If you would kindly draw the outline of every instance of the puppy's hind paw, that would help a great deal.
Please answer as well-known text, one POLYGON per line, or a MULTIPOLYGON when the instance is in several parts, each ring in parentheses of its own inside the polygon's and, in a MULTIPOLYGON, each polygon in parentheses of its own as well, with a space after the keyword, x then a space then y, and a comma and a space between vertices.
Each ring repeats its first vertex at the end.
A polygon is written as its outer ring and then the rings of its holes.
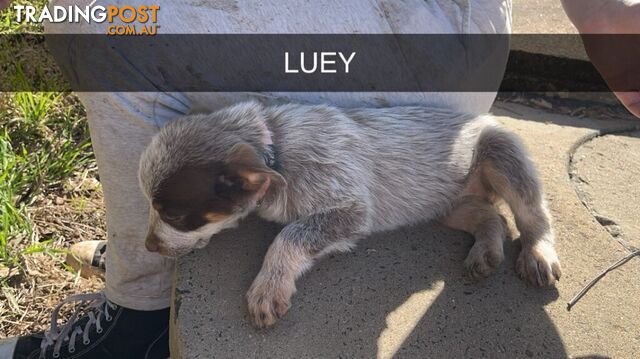
POLYGON ((263 280, 258 277, 252 285, 246 296, 251 320, 255 327, 260 328, 264 328, 272 326, 287 312, 290 307, 290 299, 295 291, 294 285, 289 285, 273 280, 263 280))
POLYGON ((541 287, 554 285, 561 278, 561 269, 559 260, 552 244, 541 242, 533 246, 523 248, 516 263, 516 271, 521 278, 532 285, 536 285, 541 287))
POLYGON ((488 276, 495 271, 497 267, 501 264, 504 259, 503 251, 501 245, 493 245, 485 243, 476 242, 473 246, 464 262, 465 269, 470 276, 477 279, 483 278, 488 276))

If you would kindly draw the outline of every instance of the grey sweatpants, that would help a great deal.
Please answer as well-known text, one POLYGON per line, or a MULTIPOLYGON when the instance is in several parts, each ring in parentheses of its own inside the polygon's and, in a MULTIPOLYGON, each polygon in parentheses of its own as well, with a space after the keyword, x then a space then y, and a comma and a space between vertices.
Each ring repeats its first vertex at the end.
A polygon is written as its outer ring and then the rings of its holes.
MULTIPOLYGON (((144 246, 148 216, 148 203, 139 189, 137 175, 139 156, 154 134, 168 121, 187 112, 194 106, 213 110, 240 101, 258 97, 264 100, 322 103, 350 107, 415 104, 433 105, 473 113, 486 113, 495 98, 495 93, 235 93, 93 93, 78 93, 87 111, 93 146, 97 159, 106 204, 108 241, 107 252, 106 295, 108 299, 124 307, 141 310, 154 310, 169 307, 174 260, 146 251, 144 246)), ((358 0, 344 1, 318 0, 314 1, 302 0, 287 1, 275 0, 252 1, 244 0, 155 0, 154 4, 161 5, 158 14, 159 33, 483 33, 509 33, 511 26, 511 0, 358 0)), ((105 33, 107 24, 61 24, 48 24, 45 28, 47 33, 105 33)), ((52 2, 57 5, 90 4, 90 0, 61 0, 52 2)), ((98 5, 137 5, 133 1, 103 0, 98 5)))

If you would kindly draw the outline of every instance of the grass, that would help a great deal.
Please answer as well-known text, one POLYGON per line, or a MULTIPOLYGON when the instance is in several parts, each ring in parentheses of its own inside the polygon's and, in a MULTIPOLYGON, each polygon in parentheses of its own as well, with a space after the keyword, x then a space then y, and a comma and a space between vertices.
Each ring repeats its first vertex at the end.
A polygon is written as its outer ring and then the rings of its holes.
MULTIPOLYGON (((48 323, 47 315, 58 300, 70 292, 76 292, 81 279, 66 268, 63 261, 66 249, 72 241, 104 236, 104 215, 101 203, 101 195, 84 110, 76 96, 70 92, 22 92, 0 92, 0 336, 16 335, 43 328, 48 323)), ((38 24, 17 24, 12 8, 0 12, 0 35, 0 81, 9 81, 13 88, 25 89, 29 80, 35 78, 43 79, 61 89, 68 87, 51 57, 47 55, 43 42, 35 37, 9 36, 5 34, 42 33, 44 28, 38 24), (22 41, 19 54, 9 54, 1 50, 7 46, 6 41, 22 41)), ((13 3, 28 4, 43 7, 47 0, 25 1, 17 0, 13 3)))
POLYGON ((15 21, 16 15, 12 7, 15 5, 31 5, 35 6, 39 9, 43 8, 50 0, 13 0, 8 8, 0 12, 0 34, 23 33, 43 33, 43 28, 41 24, 25 23, 18 23, 15 21))
POLYGON ((93 159, 87 130, 79 103, 65 104, 63 94, 18 92, 11 94, 2 94, 9 97, 5 103, 10 111, 3 111, 0 121, 3 129, 0 133, 0 221, 3 225, 0 234, 0 265, 7 267, 16 266, 19 262, 19 257, 24 251, 33 253, 40 244, 29 219, 27 210, 41 192, 50 190, 77 171, 87 166, 93 159), (22 250, 15 250, 21 246, 11 246, 18 243, 27 244, 22 250))

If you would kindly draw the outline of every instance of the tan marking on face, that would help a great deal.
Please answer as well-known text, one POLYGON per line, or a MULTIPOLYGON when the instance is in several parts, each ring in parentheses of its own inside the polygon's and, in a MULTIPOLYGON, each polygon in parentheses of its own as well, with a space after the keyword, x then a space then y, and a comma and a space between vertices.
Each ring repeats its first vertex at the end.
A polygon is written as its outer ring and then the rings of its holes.
POLYGON ((208 212, 204 214, 205 219, 206 219, 210 222, 219 222, 227 220, 232 215, 228 214, 212 212, 208 212))

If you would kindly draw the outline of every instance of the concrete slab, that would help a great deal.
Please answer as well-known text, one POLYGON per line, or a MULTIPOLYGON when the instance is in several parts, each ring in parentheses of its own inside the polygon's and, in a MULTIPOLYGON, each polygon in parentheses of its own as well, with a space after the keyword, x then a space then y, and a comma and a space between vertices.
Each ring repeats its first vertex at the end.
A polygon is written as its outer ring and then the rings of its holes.
POLYGON ((517 35, 512 37, 511 49, 525 52, 588 61, 588 57, 582 43, 577 30, 565 13, 560 0, 512 0, 513 33, 517 35), (525 36, 521 34, 539 34, 536 36, 525 36))
POLYGON ((577 34, 577 30, 573 25, 565 13, 560 0, 512 0, 513 26, 513 33, 518 34, 577 34))
POLYGON ((597 218, 609 231, 616 238, 629 248, 640 248, 640 205, 638 201, 640 197, 640 145, 640 132, 631 132, 615 135, 607 135, 595 138, 582 145, 575 153, 573 166, 575 182, 582 199, 590 208, 597 218))
POLYGON ((489 357, 496 358, 640 357, 640 280, 640 260, 634 260, 605 278, 569 313, 565 303, 591 278, 610 263, 628 252, 593 217, 577 196, 566 169, 569 152, 578 139, 598 129, 626 127, 630 123, 569 118, 545 113, 520 106, 499 104, 494 108, 502 123, 522 136, 540 170, 555 223, 559 255, 563 263, 563 278, 556 288, 544 290, 527 287, 513 273, 519 241, 509 241, 506 245, 506 263, 490 278, 477 283, 463 275, 462 262, 473 241, 469 236, 434 224, 426 224, 377 235, 362 241, 353 253, 332 256, 323 260, 301 279, 290 311, 273 329, 258 331, 249 326, 244 295, 260 267, 262 258, 279 227, 250 218, 241 228, 216 237, 208 247, 180 259, 176 271, 171 333, 171 346, 175 358, 388 358, 392 357, 423 358, 489 357))

